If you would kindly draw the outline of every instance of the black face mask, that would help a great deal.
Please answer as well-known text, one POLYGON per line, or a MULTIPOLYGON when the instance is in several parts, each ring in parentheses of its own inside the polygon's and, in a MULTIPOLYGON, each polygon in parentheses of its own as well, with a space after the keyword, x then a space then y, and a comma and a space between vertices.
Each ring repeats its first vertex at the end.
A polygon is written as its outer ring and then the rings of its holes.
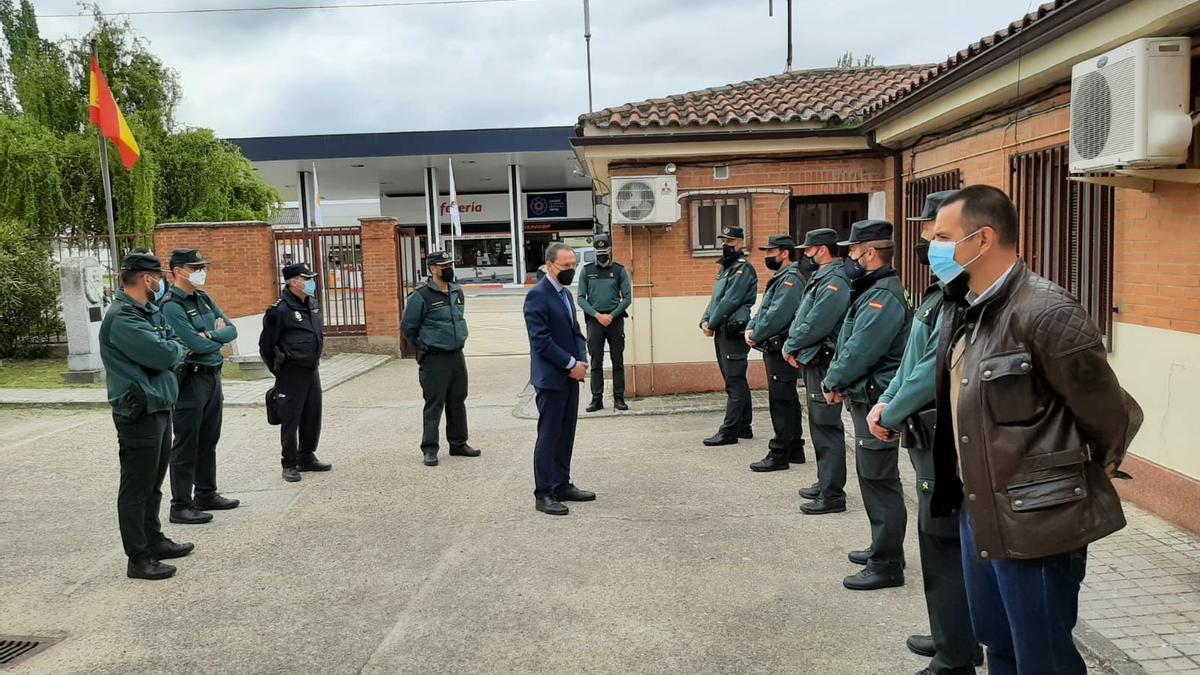
POLYGON ((727 265, 738 259, 740 257, 741 253, 729 245, 724 245, 722 248, 722 253, 723 255, 722 262, 727 265))
POLYGON ((800 258, 799 265, 799 270, 806 276, 810 275, 820 268, 820 264, 816 261, 814 257, 805 255, 800 258))
POLYGON ((782 261, 777 257, 772 256, 765 258, 765 263, 767 268, 772 271, 776 271, 782 268, 782 261))
POLYGON ((455 277, 454 272, 454 268, 448 267, 440 271, 440 277, 442 281, 448 283, 453 282, 455 277))
POLYGON ((608 265, 611 261, 611 256, 608 254, 597 254, 596 259, 598 264, 602 266, 608 265))
POLYGON ((866 275, 867 271, 860 263, 859 260, 851 258, 848 255, 844 263, 845 272, 848 278, 852 281, 859 279, 866 275))
POLYGON ((915 251, 917 262, 924 266, 929 266, 929 261, 928 255, 930 245, 929 241, 923 239, 919 239, 915 246, 915 251))
POLYGON ((575 275, 575 271, 574 267, 569 269, 564 269, 557 272, 556 277, 560 284, 564 286, 568 286, 572 284, 575 275))

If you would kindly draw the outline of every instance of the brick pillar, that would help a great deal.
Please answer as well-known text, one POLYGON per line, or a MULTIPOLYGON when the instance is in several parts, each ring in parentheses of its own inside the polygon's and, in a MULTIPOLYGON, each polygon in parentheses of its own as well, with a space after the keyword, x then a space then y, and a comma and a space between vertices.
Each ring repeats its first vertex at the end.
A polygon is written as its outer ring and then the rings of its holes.
POLYGON ((210 264, 208 278, 204 290, 213 296, 230 319, 260 314, 278 298, 280 289, 280 270, 276 267, 274 234, 269 223, 257 221, 240 222, 194 223, 173 223, 157 225, 154 234, 154 249, 166 270, 172 250, 180 248, 196 248, 210 264))
POLYGON ((401 355, 399 266, 396 233, 396 219, 387 217, 359 218, 361 226, 363 280, 368 352, 401 355))

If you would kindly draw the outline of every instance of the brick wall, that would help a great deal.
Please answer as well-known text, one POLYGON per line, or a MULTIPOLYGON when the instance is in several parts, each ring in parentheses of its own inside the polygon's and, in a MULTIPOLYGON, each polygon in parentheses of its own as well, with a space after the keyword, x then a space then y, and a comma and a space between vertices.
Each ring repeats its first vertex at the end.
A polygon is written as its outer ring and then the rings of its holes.
POLYGON ((210 264, 205 291, 213 296, 226 314, 232 318, 260 314, 279 297, 280 283, 280 270, 276 267, 274 235, 270 225, 264 222, 229 222, 225 223, 175 223, 158 225, 154 233, 154 248, 166 270, 172 250, 180 248, 196 248, 210 264))
MULTIPOLYGON (((764 246, 770 234, 788 234, 790 225, 790 197, 828 195, 886 193, 888 200, 887 217, 892 215, 892 160, 877 158, 851 158, 847 159, 800 159, 731 164, 729 179, 715 180, 711 162, 701 166, 679 165, 677 172, 679 194, 695 190, 788 189, 791 194, 749 193, 751 201, 748 217, 750 233, 749 248, 764 246)), ((615 258, 629 269, 637 298, 650 296, 652 281, 654 297, 709 295, 718 269, 716 257, 693 254, 691 243, 691 216, 688 199, 681 201, 681 220, 669 229, 659 226, 636 228, 612 227, 615 258)), ((614 167, 613 177, 662 174, 662 163, 652 165, 614 167)), ((766 269, 760 252, 753 250, 751 258, 759 274, 761 288, 765 288, 770 272, 766 269)))
POLYGON ((367 332, 367 348, 373 352, 399 354, 401 349, 400 336, 400 324, 398 262, 396 236, 396 220, 388 217, 375 218, 360 218, 362 246, 364 296, 367 332))

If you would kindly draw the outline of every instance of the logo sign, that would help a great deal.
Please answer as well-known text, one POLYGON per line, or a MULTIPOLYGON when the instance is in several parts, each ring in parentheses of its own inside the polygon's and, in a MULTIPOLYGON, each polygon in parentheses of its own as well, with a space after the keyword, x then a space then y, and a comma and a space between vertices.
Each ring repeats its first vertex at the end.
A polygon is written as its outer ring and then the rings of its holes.
POLYGON ((526 194, 527 208, 527 217, 531 219, 556 218, 568 218, 567 195, 565 191, 555 193, 526 194))

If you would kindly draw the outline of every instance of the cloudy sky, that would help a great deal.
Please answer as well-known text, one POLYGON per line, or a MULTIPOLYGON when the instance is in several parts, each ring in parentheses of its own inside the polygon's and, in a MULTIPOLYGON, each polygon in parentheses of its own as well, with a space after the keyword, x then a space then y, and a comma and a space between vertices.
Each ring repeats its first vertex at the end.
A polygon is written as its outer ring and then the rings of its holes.
MULTIPOLYGON (((184 94, 179 121, 231 137, 572 124, 588 108, 581 0, 491 0, 485 3, 286 11, 134 16, 132 22, 157 55, 180 73, 184 94)), ((774 0, 775 17, 768 17, 768 0, 592 0, 593 89, 596 108, 781 73, 786 57, 786 0, 774 0)), ((794 0, 794 61, 797 68, 832 66, 845 50, 874 55, 880 64, 933 63, 1024 14, 1032 0, 794 0)), ((99 0, 106 12, 173 9, 365 4, 367 0, 99 0)), ((84 34, 92 22, 87 17, 53 18, 45 15, 77 13, 76 0, 34 0, 44 35, 53 39, 84 34)))

